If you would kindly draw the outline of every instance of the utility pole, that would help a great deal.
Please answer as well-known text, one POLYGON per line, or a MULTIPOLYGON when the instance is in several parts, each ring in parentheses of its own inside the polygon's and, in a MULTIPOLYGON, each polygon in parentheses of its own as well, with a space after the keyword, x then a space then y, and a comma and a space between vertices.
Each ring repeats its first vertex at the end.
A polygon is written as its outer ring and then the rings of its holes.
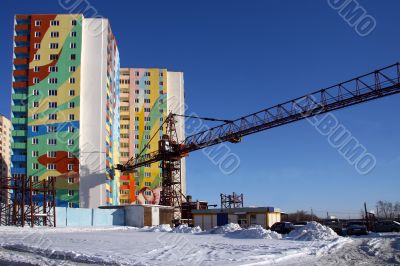
POLYGON ((329 219, 329 213, 327 211, 327 219, 329 219))
POLYGON ((366 202, 364 202, 365 217, 365 218, 368 230, 370 227, 369 228, 368 214, 367 209, 366 202))

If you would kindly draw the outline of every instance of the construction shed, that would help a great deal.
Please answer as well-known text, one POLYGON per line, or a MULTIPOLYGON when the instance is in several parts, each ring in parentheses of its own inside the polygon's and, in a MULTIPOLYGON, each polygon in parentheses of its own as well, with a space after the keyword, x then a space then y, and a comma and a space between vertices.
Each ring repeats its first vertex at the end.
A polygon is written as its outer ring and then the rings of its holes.
POLYGON ((281 221, 281 212, 279 208, 269 207, 243 207, 241 208, 229 208, 219 209, 197 210, 192 211, 194 223, 195 226, 200 226, 203 230, 207 230, 212 228, 216 226, 221 226, 230 223, 238 223, 241 227, 246 228, 253 225, 259 225, 268 230, 274 223, 281 221))
POLYGON ((144 226, 155 226, 163 224, 171 224, 174 217, 174 209, 173 207, 157 205, 141 204, 136 204, 132 205, 108 206, 102 206, 98 208, 105 209, 123 209, 125 216, 125 226, 143 227, 144 226))

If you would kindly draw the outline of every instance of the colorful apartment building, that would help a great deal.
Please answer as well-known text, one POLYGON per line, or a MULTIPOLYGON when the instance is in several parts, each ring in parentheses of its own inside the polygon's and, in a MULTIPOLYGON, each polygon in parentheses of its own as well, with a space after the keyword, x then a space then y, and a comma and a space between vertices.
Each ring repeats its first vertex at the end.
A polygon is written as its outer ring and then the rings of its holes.
POLYGON ((16 15, 14 25, 14 46, 12 100, 12 113, 13 137, 12 175, 20 175, 40 180, 56 177, 56 188, 57 206, 80 207, 96 207, 102 205, 112 205, 118 203, 119 176, 113 176, 112 167, 119 159, 119 55, 115 39, 107 19, 88 19, 79 14, 52 15, 16 15))
POLYGON ((3 177, 10 177, 11 175, 11 141, 12 127, 11 122, 9 119, 2 115, 0 115, 0 176, 3 177))
MULTIPOLYGON (((184 81, 182 72, 171 72, 166 69, 150 68, 121 68, 120 75, 120 147, 121 155, 120 160, 122 163, 127 162, 129 158, 138 156, 144 148, 144 154, 158 150, 158 141, 162 136, 164 132, 160 130, 160 126, 170 112, 183 114, 185 109, 184 102, 184 81), (147 147, 144 146, 149 143, 147 147)), ((129 204, 133 203, 142 204, 159 204, 162 178, 161 170, 158 163, 154 163, 140 168, 136 172, 128 175, 122 175, 120 178, 120 204, 129 204)), ((181 141, 185 137, 184 122, 183 118, 178 117, 176 126, 178 137, 181 141)), ((182 160, 182 188, 184 195, 186 192, 185 159, 182 160)))

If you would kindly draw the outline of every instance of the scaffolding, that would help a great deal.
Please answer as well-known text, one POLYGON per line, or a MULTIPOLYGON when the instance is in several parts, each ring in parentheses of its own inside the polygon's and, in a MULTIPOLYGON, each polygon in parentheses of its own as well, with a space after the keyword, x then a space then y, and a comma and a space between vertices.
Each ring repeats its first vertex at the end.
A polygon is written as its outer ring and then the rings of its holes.
POLYGON ((220 194, 221 200, 221 208, 238 208, 243 207, 243 194, 237 194, 234 192, 233 191, 232 195, 220 194))
POLYGON ((22 176, 6 177, 0 177, 0 226, 23 226, 27 225, 32 227, 35 226, 47 226, 56 227, 56 213, 55 209, 56 205, 56 201, 55 178, 50 178, 47 180, 35 180, 31 177, 27 178, 21 175, 22 176))

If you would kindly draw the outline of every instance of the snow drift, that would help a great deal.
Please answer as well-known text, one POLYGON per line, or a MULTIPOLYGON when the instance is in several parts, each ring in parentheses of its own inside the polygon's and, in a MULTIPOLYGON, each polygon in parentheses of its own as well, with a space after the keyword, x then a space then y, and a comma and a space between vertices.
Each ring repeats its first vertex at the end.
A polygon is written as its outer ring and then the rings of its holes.
POLYGON ((308 222, 307 224, 292 231, 287 235, 286 239, 305 241, 326 240, 334 240, 340 237, 332 230, 332 229, 317 222, 312 221, 314 222, 308 222))
POLYGON ((141 229, 141 231, 152 232, 171 232, 172 230, 171 226, 168 224, 160 224, 162 225, 154 226, 150 226, 152 227, 146 226, 141 229))
POLYGON ((195 227, 190 227, 186 224, 182 224, 172 230, 172 232, 177 233, 198 233, 202 232, 201 228, 199 226, 195 227))
POLYGON ((264 229, 263 227, 259 225, 255 225, 246 229, 236 230, 238 231, 229 232, 225 234, 227 237, 245 239, 281 239, 281 235, 275 232, 273 232, 269 230, 264 229))
POLYGON ((222 226, 218 226, 213 228, 208 231, 207 232, 211 234, 223 234, 243 229, 240 226, 240 225, 234 223, 230 223, 222 226))

